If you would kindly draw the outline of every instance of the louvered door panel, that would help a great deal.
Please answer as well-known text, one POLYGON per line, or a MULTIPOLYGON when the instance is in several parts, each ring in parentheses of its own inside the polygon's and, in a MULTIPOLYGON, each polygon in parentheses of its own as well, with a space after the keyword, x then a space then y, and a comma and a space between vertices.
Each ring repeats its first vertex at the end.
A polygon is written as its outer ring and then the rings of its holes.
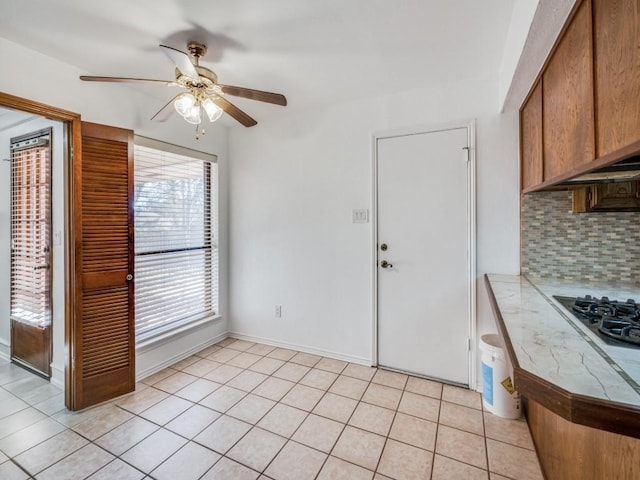
POLYGON ((133 190, 133 160, 132 153, 133 131, 83 122, 81 166, 76 165, 75 178, 76 209, 76 225, 81 225, 76 230, 76 293, 82 300, 76 304, 75 373, 77 381, 74 408, 79 409, 98 403, 133 390, 135 380, 133 302, 133 282, 126 277, 133 272, 133 214, 131 210, 133 190))

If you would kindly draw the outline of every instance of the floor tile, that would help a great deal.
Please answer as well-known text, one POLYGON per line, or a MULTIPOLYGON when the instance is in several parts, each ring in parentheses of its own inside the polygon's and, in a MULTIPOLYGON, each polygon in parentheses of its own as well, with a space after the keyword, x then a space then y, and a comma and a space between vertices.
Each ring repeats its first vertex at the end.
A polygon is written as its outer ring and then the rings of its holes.
POLYGON ((174 393, 197 380, 199 377, 192 375, 179 371, 174 374, 164 379, 159 381, 153 385, 153 387, 168 393, 174 393))
POLYGON ((111 462, 115 457, 97 446, 92 444, 88 444, 45 470, 37 476, 38 480, 75 480, 84 478, 99 470, 107 464, 111 462))
POLYGON ((112 430, 132 418, 134 416, 129 412, 116 406, 111 405, 102 410, 97 414, 73 426, 72 429, 89 440, 93 440, 112 430))
POLYGON ((173 480, 177 479, 184 480, 197 480, 215 464, 220 459, 220 455, 196 443, 189 442, 152 472, 153 478, 160 480, 173 480))
POLYGON ((47 415, 51 416, 60 411, 65 409, 65 402, 64 393, 60 393, 56 395, 33 405, 33 407, 39 410, 47 415))
POLYGON ((227 411, 227 415, 254 425, 275 405, 274 401, 253 394, 249 394, 241 400, 230 409, 227 411))
POLYGON ((342 423, 346 423, 352 414, 358 402, 355 400, 330 393, 326 393, 313 410, 313 413, 335 420, 342 423))
POLYGON ((477 480, 488 480, 488 472, 473 466, 439 455, 435 455, 432 475, 431 480, 447 480, 454 479, 477 480))
POLYGON ((57 387, 49 383, 46 383, 35 388, 29 390, 20 395, 20 399, 32 405, 45 401, 61 393, 61 390, 57 387))
POLYGON ((291 350, 282 348, 277 348, 266 355, 268 358, 272 358, 285 361, 289 360, 299 352, 291 350))
POLYGON ((467 389, 448 385, 444 385, 443 389, 442 398, 443 400, 472 408, 482 409, 481 394, 467 389))
POLYGON ((232 349, 226 348, 221 348, 206 357, 207 359, 218 362, 223 364, 227 362, 241 353, 240 351, 232 349))
POLYGON ((254 346, 255 344, 256 343, 247 341, 243 340, 239 340, 239 339, 234 342, 228 344, 226 347, 232 349, 241 351, 245 351, 254 346))
POLYGON ((441 404, 439 423, 480 435, 484 435, 484 424, 482 411, 460 405, 442 401, 441 404))
POLYGON ((345 375, 367 381, 371 380, 377 371, 376 367, 371 367, 350 363, 349 363, 342 372, 342 375, 345 375))
POLYGON ((308 415, 305 411, 279 403, 278 403, 264 416, 257 425, 264 429, 282 436, 289 439, 308 415))
POLYGON ((438 382, 419 378, 410 376, 404 389, 410 392, 432 397, 437 398, 441 398, 442 394, 443 384, 438 382))
POLYGON ((379 369, 371 380, 371 382, 391 387, 400 389, 404 389, 408 379, 408 375, 390 371, 379 369))
POLYGON ((166 425, 165 428, 186 438, 192 439, 194 437, 220 417, 220 413, 200 405, 194 405, 166 425))
POLYGON ((258 355, 264 356, 273 351, 277 347, 269 346, 271 345, 260 344, 256 344, 250 348, 245 352, 250 353, 252 353, 258 355))
POLYGON ((344 424, 314 414, 310 414, 300 426, 291 439, 326 453, 331 451, 345 426, 344 424))
POLYGON ((275 401, 278 401, 296 384, 289 381, 271 377, 269 377, 251 392, 253 393, 275 401))
POLYGON ((149 473, 173 454, 185 444, 187 440, 167 430, 161 429, 155 432, 130 449, 121 456, 122 460, 130 464, 144 472, 149 473))
POLYGON ((280 450, 287 440, 284 438, 262 429, 258 428, 254 428, 249 432, 228 452, 227 456, 257 471, 263 471, 280 450))
POLYGON ((43 386, 50 386, 47 380, 35 375, 30 375, 4 385, 3 388, 15 395, 18 396, 29 403, 24 397, 30 392, 43 386))
POLYGON ((215 344, 220 347, 225 347, 232 343, 236 342, 238 340, 237 339, 232 337, 228 337, 215 344))
POLYGON ((342 375, 340 375, 329 389, 330 392, 358 400, 360 400, 369 384, 366 381, 342 375))
POLYGON ((389 439, 386 444, 378 468, 378 472, 399 480, 421 480, 429 477, 432 465, 432 453, 424 450, 389 439))
POLYGON ((203 377, 209 380, 222 384, 226 383, 241 373, 243 370, 240 368, 225 364, 223 364, 203 377))
POLYGON ((198 351, 198 355, 194 355, 187 357, 180 361, 172 365, 172 369, 173 368, 177 370, 183 370, 190 365, 191 365, 199 360, 203 357, 205 357, 214 352, 212 351, 207 353, 206 349, 199 352, 198 351))
POLYGON ((1 419, 0 420, 0 438, 4 438, 47 418, 43 413, 38 410, 31 407, 27 407, 1 419))
POLYGON ((268 476, 278 480, 314 480, 328 455, 295 442, 289 441, 282 449, 266 469, 265 474, 268 476))
POLYGON ((29 475, 27 474, 14 463, 10 461, 6 461, 0 464, 0 477, 4 480, 25 480, 29 478, 29 475))
POLYGON ((169 394, 163 391, 151 387, 129 395, 115 402, 119 406, 135 414, 138 414, 155 404, 169 396, 169 394))
POLYGON ((198 402, 217 389, 221 386, 221 384, 201 378, 176 392, 175 395, 193 402, 198 402))
POLYGON ((223 457, 203 476, 201 480, 255 480, 259 477, 259 473, 228 458, 223 457))
MULTIPOLYGON (((14 395, 7 392, 8 396, 0 401, 0 425, 2 425, 2 419, 14 414, 29 407, 28 403, 23 401, 14 395)), ((4 436, 3 433, 0 433, 0 437, 4 436)))
POLYGON ((217 362, 204 358, 203 358, 182 369, 183 373, 199 377, 202 377, 221 365, 221 363, 217 362))
POLYGON ((223 415, 219 418, 194 438, 195 441, 221 454, 225 454, 231 447, 251 429, 251 425, 226 415, 223 415))
POLYGON ((397 413, 393 422, 393 425, 388 437, 423 449, 431 451, 435 451, 435 446, 437 426, 436 423, 421 419, 401 413, 397 413))
POLYGON ((245 352, 244 352, 239 355, 228 361, 227 364, 233 366, 245 369, 249 367, 264 357, 257 355, 245 352))
POLYGON ((313 367, 321 360, 321 356, 305 353, 300 352, 295 355, 288 361, 299 364, 304 365, 309 367, 313 367))
POLYGON ((247 369, 253 371, 267 375, 271 375, 285 364, 285 362, 281 360, 273 358, 265 357, 258 361, 247 369))
POLYGON ((159 425, 164 425, 169 422, 188 409, 195 404, 182 398, 172 395, 139 414, 142 417, 150 421, 159 425))
POLYGON ((34 375, 25 369, 13 364, 7 362, 3 365, 0 365, 0 386, 3 386, 18 380, 21 379, 28 378, 34 375))
POLYGON ((368 386, 362 399, 362 401, 390 409, 397 409, 399 403, 403 392, 397 389, 373 383, 368 386))
POLYGON ((142 383, 149 385, 153 385, 158 382, 176 373, 177 373, 178 369, 172 367, 166 368, 146 377, 142 379, 142 383))
POLYGON ((349 363, 344 361, 324 357, 315 365, 315 368, 327 371, 338 374, 342 373, 342 372, 349 363))
POLYGON ((304 376, 310 369, 310 367, 305 366, 293 363, 286 363, 275 372, 273 374, 274 377, 294 382, 297 382, 304 377, 304 376))
POLYGON ((473 465, 482 469, 487 469, 487 456, 484 437, 445 426, 440 425, 438 429, 436 445, 436 453, 473 465))
POLYGON ((347 425, 339 438, 331 453, 332 455, 370 470, 375 470, 384 447, 385 443, 385 438, 379 435, 357 429, 347 425))
POLYGON ((395 411, 362 402, 361 401, 356 408, 348 423, 353 426, 384 436, 388 434, 395 415, 395 411))
POLYGON ((116 456, 120 455, 156 431, 159 427, 152 423, 139 417, 133 417, 133 418, 97 439, 95 443, 116 456))
POLYGON ((317 478, 317 480, 371 480, 374 473, 361 467, 332 456, 330 456, 325 463, 320 473, 317 478))
POLYGON ((227 385, 244 391, 249 392, 253 390, 265 380, 269 377, 264 374, 259 373, 248 370, 244 370, 244 371, 234 378, 227 383, 227 385))
POLYGON ((281 403, 307 411, 312 411, 324 394, 325 391, 303 385, 297 384, 281 399, 281 403))
POLYGON ((35 475, 72 453, 87 445, 88 441, 69 429, 59 434, 15 457, 15 461, 20 464, 20 466, 33 475, 35 475))
POLYGON ((316 368, 312 368, 300 381, 299 383, 308 386, 316 388, 323 390, 327 390, 332 384, 338 376, 336 373, 334 373, 316 368))
POLYGON ((533 450, 535 448, 526 421, 520 420, 504 419, 488 412, 484 412, 485 431, 487 438, 489 438, 513 445, 533 450))
POLYGON ((226 386, 222 386, 199 402, 202 405, 220 412, 224 413, 244 397, 247 395, 246 392, 226 386))
POLYGON ((514 478, 521 480, 542 480, 543 478, 537 456, 534 451, 510 445, 487 438, 487 444, 489 463, 489 470, 504 476, 514 478))
POLYGON ((0 450, 9 457, 13 457, 66 430, 65 426, 48 417, 46 417, 38 422, 1 439, 0 442, 0 450))
POLYGON ((440 401, 437 399, 420 395, 405 391, 402 396, 402 399, 398 407, 398 411, 424 419, 437 422, 439 417, 440 401))
POLYGON ((119 459, 116 459, 111 462, 90 476, 87 480, 140 480, 145 477, 145 474, 127 464, 119 459))

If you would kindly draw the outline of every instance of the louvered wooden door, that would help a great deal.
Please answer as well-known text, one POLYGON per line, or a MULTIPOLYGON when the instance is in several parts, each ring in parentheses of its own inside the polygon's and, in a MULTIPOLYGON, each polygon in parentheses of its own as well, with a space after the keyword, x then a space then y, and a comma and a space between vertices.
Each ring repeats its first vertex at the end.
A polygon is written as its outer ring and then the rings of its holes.
POLYGON ((75 295, 73 322, 71 387, 67 396, 67 403, 70 408, 77 410, 132 391, 135 386, 134 290, 132 277, 134 261, 133 242, 133 131, 83 122, 81 153, 74 161, 73 171, 74 261, 75 267, 73 288, 75 295))

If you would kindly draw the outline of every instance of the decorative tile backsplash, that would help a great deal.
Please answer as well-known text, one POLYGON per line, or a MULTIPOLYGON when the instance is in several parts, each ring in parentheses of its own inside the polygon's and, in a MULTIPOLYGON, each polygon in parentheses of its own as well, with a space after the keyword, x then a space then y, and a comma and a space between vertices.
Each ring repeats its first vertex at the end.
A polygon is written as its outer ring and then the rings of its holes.
POLYGON ((565 191, 532 193, 522 196, 521 207, 521 251, 522 273, 527 275, 552 279, 560 279, 584 281, 602 281, 608 283, 629 283, 640 286, 640 212, 606 212, 573 214, 571 192, 565 191))

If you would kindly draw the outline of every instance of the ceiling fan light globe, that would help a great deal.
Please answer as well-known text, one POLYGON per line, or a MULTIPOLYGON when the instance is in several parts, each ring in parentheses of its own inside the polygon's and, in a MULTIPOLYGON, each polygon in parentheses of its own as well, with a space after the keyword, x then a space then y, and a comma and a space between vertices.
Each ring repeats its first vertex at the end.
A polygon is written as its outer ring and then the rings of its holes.
POLYGON ((202 103, 202 106, 204 109, 210 122, 214 122, 222 116, 223 110, 214 103, 210 98, 206 98, 202 103))
POLYGON ((202 119, 201 118, 201 113, 200 106, 198 105, 194 105, 190 110, 187 115, 183 115, 183 118, 189 123, 197 125, 201 123, 202 119))
POLYGON ((182 116, 185 118, 191 114, 191 110, 196 106, 196 98, 190 93, 183 93, 175 100, 174 105, 175 110, 182 116))

